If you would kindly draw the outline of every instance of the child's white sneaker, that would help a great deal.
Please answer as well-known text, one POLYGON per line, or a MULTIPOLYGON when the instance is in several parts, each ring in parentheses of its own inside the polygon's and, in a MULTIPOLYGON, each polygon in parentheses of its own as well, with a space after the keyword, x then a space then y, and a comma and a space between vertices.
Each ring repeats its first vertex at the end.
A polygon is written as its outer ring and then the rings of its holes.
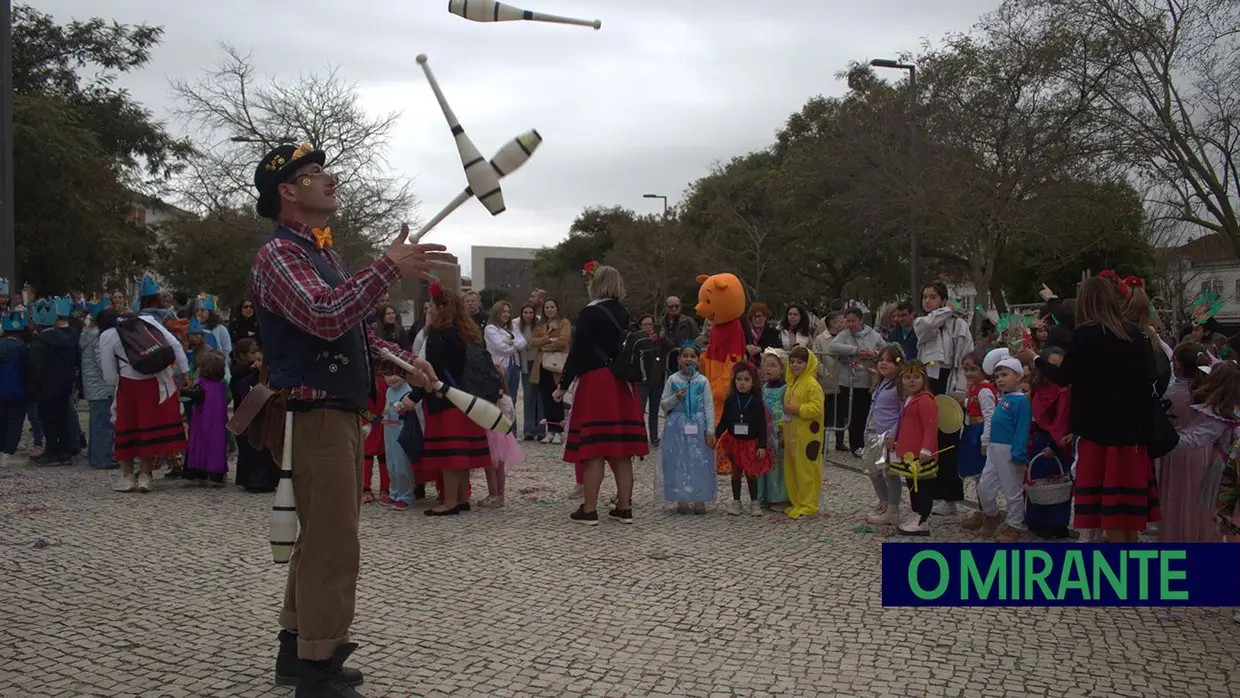
POLYGON ((760 502, 756 501, 752 501, 750 505, 750 515, 756 517, 760 517, 764 515, 764 513, 760 502))
POLYGON ((142 473, 137 477, 137 489, 141 492, 150 492, 153 488, 153 482, 150 474, 142 473))
POLYGON ((558 433, 554 433, 552 440, 552 444, 561 444, 563 440, 562 434, 558 433))
POLYGON ((133 492, 137 486, 137 477, 134 473, 127 476, 122 474, 113 485, 113 491, 122 493, 133 492))
POLYGON ((957 507, 955 502, 941 501, 936 502, 932 510, 932 514, 940 516, 953 516, 957 514, 957 507))
POLYGON ((914 516, 897 527, 898 532, 903 535, 916 536, 930 536, 929 518, 922 522, 919 516, 914 516))
POLYGON ((734 516, 739 516, 742 512, 741 502, 738 500, 733 500, 727 505, 726 514, 734 516))

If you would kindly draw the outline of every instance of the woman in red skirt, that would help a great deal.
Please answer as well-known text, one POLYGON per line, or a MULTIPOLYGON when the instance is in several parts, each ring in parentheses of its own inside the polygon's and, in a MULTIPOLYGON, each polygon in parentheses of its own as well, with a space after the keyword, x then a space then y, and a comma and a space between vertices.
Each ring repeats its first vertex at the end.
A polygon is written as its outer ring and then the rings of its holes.
POLYGON ((625 296, 623 281, 617 269, 592 262, 587 265, 586 274, 591 302, 579 314, 565 368, 553 397, 558 403, 574 380, 578 381, 573 401, 563 460, 584 466, 584 502, 570 517, 573 521, 590 526, 598 525, 597 500, 604 474, 604 462, 610 463, 617 487, 617 507, 610 512, 611 517, 623 523, 633 524, 631 501, 633 481, 632 457, 649 454, 648 439, 640 403, 638 385, 617 380, 608 365, 617 355, 624 333, 632 324, 629 312, 619 301, 625 296))
POLYGON ((139 373, 130 367, 117 330, 113 327, 100 335, 98 349, 105 382, 116 386, 114 458, 121 464, 122 475, 113 488, 117 492, 148 491, 152 489, 152 467, 158 458, 184 452, 187 447, 178 390, 173 371, 178 368, 183 375, 189 373, 188 361, 179 341, 155 317, 139 316, 173 348, 176 357, 175 364, 153 375, 139 373), (133 472, 136 461, 139 473, 133 472))
POLYGON ((1104 277, 1093 277, 1079 286, 1076 321, 1070 348, 1059 366, 1026 352, 1021 356, 1032 361, 1042 375, 1057 384, 1071 387, 1071 429, 1078 438, 1073 527, 1080 529, 1099 528, 1110 542, 1133 542, 1149 523, 1161 520, 1153 464, 1146 446, 1152 423, 1151 400, 1157 373, 1150 342, 1136 326, 1123 320, 1121 308, 1121 292, 1116 284, 1104 277))
MULTIPOLYGON (((412 397, 423 401, 426 414, 426 423, 422 455, 416 467, 420 470, 436 472, 441 498, 437 505, 425 511, 426 516, 441 516, 456 515, 469 509, 469 488, 470 470, 491 467, 491 461, 486 432, 440 394, 428 394, 425 390, 415 389, 412 397)), ((482 330, 465 312, 458 295, 432 282, 430 289, 433 310, 427 317, 426 334, 426 358, 445 387, 460 383, 465 374, 467 347, 469 343, 482 344, 482 330)))
MULTIPOLYGON (((363 487, 363 503, 372 503, 377 501, 372 489, 373 477, 373 464, 377 459, 379 466, 380 494, 377 500, 386 507, 394 504, 389 495, 389 475, 386 463, 386 455, 382 422, 372 424, 364 442, 363 487)), ((387 385, 382 376, 376 376, 375 391, 367 407, 378 416, 386 412, 386 397, 387 385)))

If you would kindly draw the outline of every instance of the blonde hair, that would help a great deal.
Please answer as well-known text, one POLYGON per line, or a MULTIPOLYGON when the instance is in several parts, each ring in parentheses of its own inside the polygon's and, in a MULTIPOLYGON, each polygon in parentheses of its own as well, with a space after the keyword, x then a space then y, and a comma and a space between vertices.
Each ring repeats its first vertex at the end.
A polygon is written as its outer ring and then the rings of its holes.
POLYGON ((1154 317, 1151 307, 1151 301, 1145 290, 1139 286, 1131 289, 1124 308, 1124 319, 1136 325, 1145 335, 1150 344, 1153 351, 1158 352, 1163 351, 1161 341, 1153 323, 1154 317))
POLYGON ((614 267, 603 265, 596 269, 588 284, 588 292, 592 300, 603 299, 611 299, 620 300, 624 298, 626 294, 623 280, 619 271, 614 267))
POLYGON ((1081 283, 1078 290, 1076 309, 1076 322, 1077 326, 1100 325, 1105 332, 1119 339, 1128 339, 1129 335, 1121 311, 1118 292, 1113 283, 1104 278, 1096 276, 1088 279, 1081 283))

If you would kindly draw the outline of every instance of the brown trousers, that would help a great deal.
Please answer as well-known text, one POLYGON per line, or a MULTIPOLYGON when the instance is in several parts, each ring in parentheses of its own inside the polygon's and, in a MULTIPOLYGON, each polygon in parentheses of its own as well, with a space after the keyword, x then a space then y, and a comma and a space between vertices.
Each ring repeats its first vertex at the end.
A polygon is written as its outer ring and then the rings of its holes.
POLYGON ((342 411, 321 409, 295 414, 293 422, 292 480, 300 529, 289 564, 284 602, 279 621, 282 627, 298 631, 298 652, 303 660, 328 660, 338 646, 349 641, 348 632, 354 617, 356 590, 360 559, 359 526, 362 484, 363 443, 359 416, 342 411))

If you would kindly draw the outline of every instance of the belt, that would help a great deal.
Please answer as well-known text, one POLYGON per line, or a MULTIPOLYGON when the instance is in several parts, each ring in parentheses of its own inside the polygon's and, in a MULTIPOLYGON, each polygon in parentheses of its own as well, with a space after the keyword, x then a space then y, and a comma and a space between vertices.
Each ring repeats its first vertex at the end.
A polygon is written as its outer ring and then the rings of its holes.
POLYGON ((302 413, 320 410, 327 410, 344 412, 357 415, 368 422, 374 423, 380 420, 379 415, 366 408, 360 407, 343 400, 331 398, 309 401, 289 401, 286 406, 289 411, 302 413))
POLYGON ((984 422, 984 417, 968 417, 968 424, 980 424, 984 422))

